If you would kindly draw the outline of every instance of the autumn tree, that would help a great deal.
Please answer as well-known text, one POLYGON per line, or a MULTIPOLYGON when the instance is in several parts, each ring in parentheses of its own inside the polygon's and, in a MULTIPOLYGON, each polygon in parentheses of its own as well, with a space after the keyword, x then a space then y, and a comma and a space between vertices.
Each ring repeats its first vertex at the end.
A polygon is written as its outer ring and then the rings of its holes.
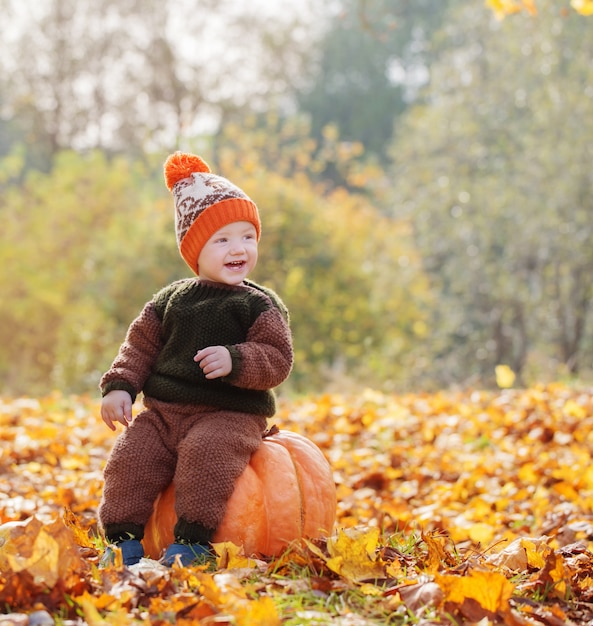
MULTIPOLYGON (((328 11, 327 26, 316 47, 313 64, 304 84, 297 86, 296 95, 300 111, 310 116, 313 136, 320 140, 325 126, 335 126, 343 140, 361 142, 367 151, 385 162, 387 150, 397 120, 415 98, 420 87, 425 83, 432 58, 432 34, 440 27, 449 7, 460 0, 442 0, 436 3, 429 0, 401 3, 385 1, 369 3, 358 0, 342 0, 328 11)), ((328 174, 339 180, 339 173, 330 170, 328 174)))
POLYGON ((411 111, 404 130, 393 145, 396 213, 412 216, 416 241, 440 301, 432 321, 435 361, 443 382, 468 379, 473 375, 487 376, 496 363, 507 363, 519 373, 527 368, 540 375, 546 363, 557 361, 576 374, 583 357, 591 354, 590 310, 593 294, 588 276, 593 272, 592 183, 591 167, 593 127, 590 116, 593 76, 590 61, 593 53, 590 22, 576 15, 566 15, 551 3, 541 3, 538 17, 516 17, 502 21, 484 21, 479 8, 466 6, 443 32, 443 55, 433 67, 424 105, 411 111))
POLYGON ((260 7, 259 13, 231 0, 201 0, 198 11, 190 1, 123 0, 115 4, 104 0, 48 0, 44 2, 6 0, 0 27, 4 50, 0 62, 4 114, 15 120, 26 135, 25 142, 37 145, 38 165, 44 160, 46 165, 58 149, 98 149, 136 154, 162 147, 173 148, 203 128, 215 126, 237 109, 259 106, 284 94, 288 80, 297 80, 308 57, 307 37, 312 8, 300 2, 298 11, 260 7))
MULTIPOLYGON (((137 302, 152 295, 157 282, 174 277, 176 259, 167 239, 165 248, 161 234, 170 223, 170 211, 165 209, 165 192, 158 200, 147 169, 119 158, 110 162, 100 152, 83 157, 73 152, 60 152, 50 173, 29 170, 21 185, 4 181, 0 198, 0 214, 4 223, 0 259, 3 269, 0 279, 3 301, 0 311, 0 370, 4 389, 17 393, 34 393, 54 388, 82 390, 95 387, 98 374, 112 355, 107 355, 137 310, 137 302)), ((2 160, 2 170, 19 177, 25 158, 15 154, 2 160)))

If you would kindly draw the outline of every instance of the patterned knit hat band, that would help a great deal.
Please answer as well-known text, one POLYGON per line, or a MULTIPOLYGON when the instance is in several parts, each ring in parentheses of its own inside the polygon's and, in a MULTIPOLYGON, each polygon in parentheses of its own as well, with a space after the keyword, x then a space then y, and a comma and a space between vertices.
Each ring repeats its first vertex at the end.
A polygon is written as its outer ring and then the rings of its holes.
POLYGON ((198 259, 203 246, 216 231, 232 222, 247 221, 255 226, 258 241, 262 232, 257 207, 242 190, 223 177, 211 173, 209 166, 198 156, 186 153, 176 152, 168 157, 164 166, 165 183, 173 194, 175 209, 175 226, 177 241, 181 255, 192 270, 198 274, 198 259))

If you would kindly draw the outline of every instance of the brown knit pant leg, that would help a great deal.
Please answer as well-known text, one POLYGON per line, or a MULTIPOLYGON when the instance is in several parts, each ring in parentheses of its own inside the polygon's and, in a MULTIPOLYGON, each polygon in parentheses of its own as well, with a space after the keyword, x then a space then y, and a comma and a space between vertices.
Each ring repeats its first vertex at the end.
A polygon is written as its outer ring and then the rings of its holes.
POLYGON ((180 443, 178 449, 178 460, 175 476, 177 516, 189 522, 200 524, 206 528, 214 530, 222 523, 228 500, 232 494, 236 481, 250 461, 251 456, 261 444, 262 436, 267 424, 265 417, 241 413, 220 411, 213 413, 204 413, 195 422, 180 443))
POLYGON ((111 525, 134 524, 144 527, 152 511, 154 502, 158 494, 171 483, 175 469, 175 455, 168 449, 163 440, 167 433, 167 429, 157 413, 145 409, 134 420, 119 436, 111 452, 104 471, 104 488, 99 513, 101 526, 111 525))

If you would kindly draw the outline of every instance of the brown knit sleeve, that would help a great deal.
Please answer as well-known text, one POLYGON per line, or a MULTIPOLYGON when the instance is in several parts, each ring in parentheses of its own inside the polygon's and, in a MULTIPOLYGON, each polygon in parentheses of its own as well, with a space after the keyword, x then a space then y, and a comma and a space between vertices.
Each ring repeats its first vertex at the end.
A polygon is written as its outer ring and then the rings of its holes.
POLYGON ((282 383, 289 376, 293 363, 293 352, 291 331, 285 318, 276 307, 272 307, 259 315, 255 322, 249 330, 246 342, 227 347, 231 352, 233 359, 233 370, 226 380, 233 385, 247 389, 262 390, 272 389, 282 383))
POLYGON ((100 388, 103 395, 115 389, 122 389, 128 391, 134 400, 137 393, 141 391, 151 371, 152 366, 161 349, 161 321, 158 317, 153 300, 145 305, 139 316, 132 322, 117 355, 110 368, 102 377, 100 383, 100 388))

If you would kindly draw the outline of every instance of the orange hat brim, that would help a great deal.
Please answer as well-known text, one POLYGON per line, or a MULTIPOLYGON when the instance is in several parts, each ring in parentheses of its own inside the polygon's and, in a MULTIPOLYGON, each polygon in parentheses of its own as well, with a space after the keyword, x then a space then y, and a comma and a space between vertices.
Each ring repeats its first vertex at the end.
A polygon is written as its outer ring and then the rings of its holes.
POLYGON ((255 226, 258 242, 261 235, 261 223, 256 205, 250 200, 246 198, 230 198, 210 206, 200 213, 188 230, 180 244, 180 252, 182 257, 193 272, 198 273, 198 259, 203 247, 213 234, 221 228, 233 222, 244 221, 251 222, 255 226))

